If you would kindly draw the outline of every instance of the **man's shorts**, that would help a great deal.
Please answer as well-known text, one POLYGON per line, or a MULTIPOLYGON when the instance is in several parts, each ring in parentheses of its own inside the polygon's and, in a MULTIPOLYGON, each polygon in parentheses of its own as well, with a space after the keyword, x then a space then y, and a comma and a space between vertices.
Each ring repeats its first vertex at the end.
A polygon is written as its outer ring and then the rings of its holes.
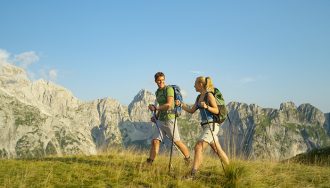
MULTIPOLYGON (((171 120, 162 121, 158 120, 156 121, 157 125, 155 126, 156 130, 154 130, 153 139, 156 139, 161 141, 166 138, 169 138, 171 141, 173 136, 172 137, 174 126, 174 119, 169 119, 171 120), (157 126, 158 126, 160 130, 158 130, 157 126)), ((174 142, 179 141, 180 141, 179 130, 176 121, 176 124, 174 134, 174 142)))
POLYGON ((199 141, 204 141, 210 144, 211 143, 213 143, 214 141, 215 139, 215 143, 216 142, 218 142, 218 137, 217 135, 220 129, 220 127, 218 123, 215 123, 214 126, 214 132, 213 129, 213 123, 208 123, 210 124, 206 124, 202 126, 203 131, 202 132, 201 136, 199 137, 199 141), (212 133, 211 134, 210 127, 212 131, 212 133), (212 135, 213 133, 213 137, 212 135), (214 136, 214 139, 213 138, 214 136))

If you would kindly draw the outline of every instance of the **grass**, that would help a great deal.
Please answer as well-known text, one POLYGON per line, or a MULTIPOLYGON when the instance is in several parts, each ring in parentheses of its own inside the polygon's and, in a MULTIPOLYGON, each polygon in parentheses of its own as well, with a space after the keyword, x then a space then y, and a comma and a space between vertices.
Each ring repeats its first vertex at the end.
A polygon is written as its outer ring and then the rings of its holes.
POLYGON ((199 172, 194 180, 185 179, 185 175, 189 173, 191 167, 185 166, 182 157, 178 155, 174 156, 172 173, 168 174, 168 166, 169 158, 167 153, 159 155, 152 166, 150 166, 144 163, 147 157, 147 151, 143 152, 139 151, 119 149, 112 149, 102 155, 92 156, 77 156, 51 157, 35 159, 13 160, 0 160, 0 187, 330 187, 330 166, 308 165, 288 161, 282 163, 259 161, 242 161, 236 160, 231 162, 229 166, 225 168, 226 174, 222 168, 219 159, 206 154, 202 165, 199 172))
POLYGON ((328 147, 326 147, 318 149, 314 149, 308 152, 309 153, 300 154, 288 160, 285 161, 288 162, 293 162, 303 164, 311 165, 326 166, 330 166, 330 146, 328 147))

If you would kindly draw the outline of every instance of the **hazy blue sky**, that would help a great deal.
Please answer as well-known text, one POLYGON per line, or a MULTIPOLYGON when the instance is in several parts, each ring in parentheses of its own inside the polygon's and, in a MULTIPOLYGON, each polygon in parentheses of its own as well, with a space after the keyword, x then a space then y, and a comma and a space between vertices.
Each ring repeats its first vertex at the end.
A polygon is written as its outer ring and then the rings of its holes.
POLYGON ((71 90, 75 96, 82 100, 90 100, 106 97, 114 98, 127 105, 141 89, 145 88, 153 92, 157 89, 152 76, 158 71, 162 71, 167 75, 167 84, 178 84, 186 92, 186 101, 193 102, 196 96, 193 86, 195 78, 200 75, 211 76, 216 86, 221 89, 227 102, 234 101, 257 104, 263 107, 279 108, 281 102, 292 101, 298 106, 303 103, 310 103, 325 112, 330 112, 330 90, 329 85, 330 57, 330 0, 280 0, 204 1, 196 0, 165 1, 145 0, 95 1, 62 0, 50 1, 36 1, 0 0, 0 49, 7 54, 10 61, 26 68, 32 79, 46 78, 71 90))

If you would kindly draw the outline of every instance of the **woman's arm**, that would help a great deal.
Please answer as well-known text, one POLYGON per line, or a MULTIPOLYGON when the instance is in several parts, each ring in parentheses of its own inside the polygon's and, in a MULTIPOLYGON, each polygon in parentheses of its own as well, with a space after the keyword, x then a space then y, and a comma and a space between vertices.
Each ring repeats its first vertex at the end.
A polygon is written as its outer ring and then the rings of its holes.
POLYGON ((180 104, 182 105, 182 109, 189 113, 194 113, 197 109, 197 107, 195 103, 192 107, 193 108, 189 108, 185 103, 180 104))
POLYGON ((210 112, 214 114, 218 114, 219 112, 218 106, 217 105, 216 100, 213 94, 212 93, 208 93, 207 97, 209 102, 209 105, 204 106, 204 108, 205 108, 210 112))

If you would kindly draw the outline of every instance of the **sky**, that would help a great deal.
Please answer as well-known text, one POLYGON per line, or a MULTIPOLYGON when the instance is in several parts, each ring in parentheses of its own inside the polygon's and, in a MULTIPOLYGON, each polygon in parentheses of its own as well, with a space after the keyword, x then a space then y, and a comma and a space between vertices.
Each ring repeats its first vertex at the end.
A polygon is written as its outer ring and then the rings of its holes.
POLYGON ((102 0, 97 1, 59 0, 55 1, 35 0, 27 1, 9 0, 0 0, 0 54, 12 63, 25 69, 32 80, 43 79, 50 80, 69 89, 79 100, 88 101, 108 97, 116 99, 124 105, 128 105, 142 88, 154 92, 157 88, 153 75, 160 70, 166 74, 166 83, 179 85, 184 93, 184 101, 192 103, 198 94, 194 89, 194 82, 197 76, 210 76, 215 86, 221 90, 227 103, 233 101, 259 105, 264 108, 279 108, 281 103, 291 101, 298 106, 304 103, 309 103, 325 112, 330 112, 330 88, 328 84, 330 67, 330 0, 245 0, 221 1, 209 0, 205 1, 195 0, 166 1, 150 0, 122 0, 118 1, 102 0))

